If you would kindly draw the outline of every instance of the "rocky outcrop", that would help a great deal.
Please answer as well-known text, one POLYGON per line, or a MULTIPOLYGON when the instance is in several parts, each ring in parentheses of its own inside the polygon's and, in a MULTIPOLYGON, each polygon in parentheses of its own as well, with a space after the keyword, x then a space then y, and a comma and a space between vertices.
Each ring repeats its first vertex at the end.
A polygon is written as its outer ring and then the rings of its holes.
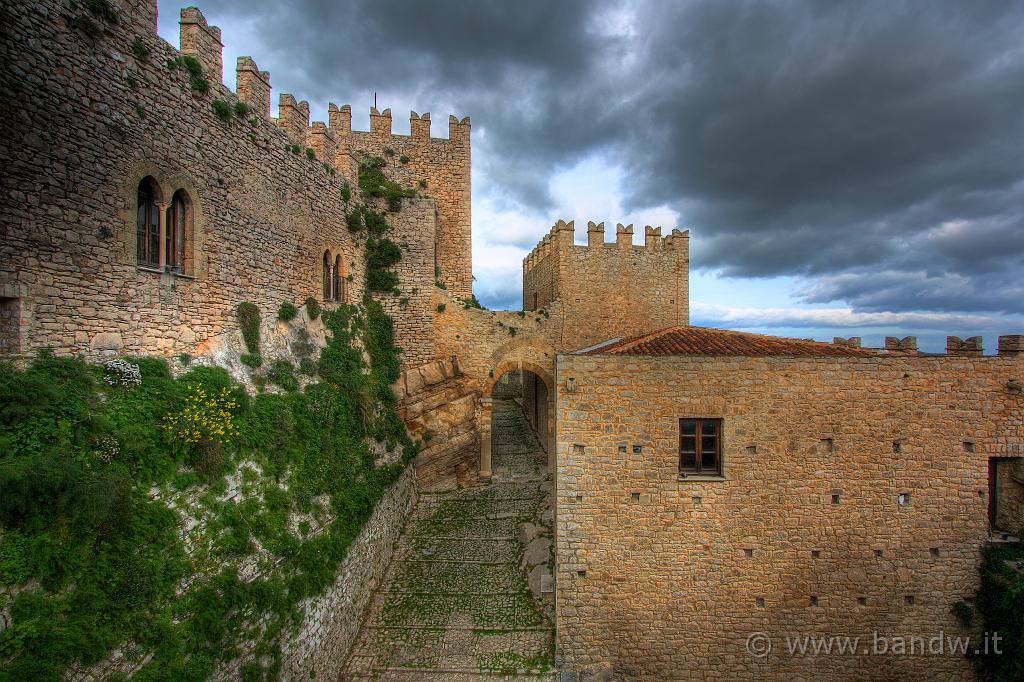
POLYGON ((415 462, 421 485, 425 487, 447 487, 456 483, 465 484, 475 479, 479 449, 479 432, 476 422, 480 391, 477 381, 464 375, 454 357, 405 370, 393 387, 399 401, 399 412, 413 440, 422 441, 422 448, 415 462))

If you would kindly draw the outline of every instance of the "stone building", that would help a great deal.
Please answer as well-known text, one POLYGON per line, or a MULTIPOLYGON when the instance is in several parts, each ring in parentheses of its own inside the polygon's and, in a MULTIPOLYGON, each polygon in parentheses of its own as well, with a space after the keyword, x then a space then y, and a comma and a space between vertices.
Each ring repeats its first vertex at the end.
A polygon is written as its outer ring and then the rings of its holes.
POLYGON ((575 669, 610 667, 625 677, 658 679, 686 669, 694 679, 971 679, 974 668, 963 655, 885 656, 788 654, 785 636, 851 636, 870 647, 872 638, 969 634, 950 612, 953 603, 974 597, 980 546, 1024 525, 1019 502, 1023 480, 1012 475, 1020 465, 1024 399, 1014 385, 1024 369, 1021 337, 1000 337, 998 355, 962 354, 939 356, 784 339, 694 327, 675 327, 558 357, 557 514, 557 637, 564 664, 575 669), (770 635, 775 650, 762 656, 748 650, 748 636, 770 635))
POLYGON ((280 305, 314 298, 328 306, 363 299, 367 237, 349 230, 346 216, 361 199, 387 212, 391 238, 401 248, 397 292, 374 294, 394 319, 404 370, 394 389, 410 435, 424 443, 415 468, 421 484, 479 483, 491 476, 491 399, 516 391, 555 477, 557 655, 566 672, 629 679, 890 679, 896 677, 969 678, 970 665, 958 656, 798 656, 785 653, 784 635, 917 636, 967 632, 950 616, 950 606, 975 592, 980 546, 1015 534, 1024 522, 1023 402, 1024 338, 1000 336, 997 355, 983 355, 980 340, 950 337, 946 356, 917 353, 913 338, 888 340, 884 349, 861 348, 859 341, 809 342, 689 327, 689 232, 647 226, 640 246, 630 226, 617 226, 615 243, 604 243, 604 223, 588 223, 586 244, 575 244, 575 223, 559 220, 523 263, 523 310, 490 312, 471 305, 470 118, 449 117, 447 139, 431 138, 431 114, 410 113, 410 136, 393 134, 391 110, 370 110, 368 131, 353 130, 351 107, 330 104, 326 122, 310 121, 309 104, 283 93, 271 117, 271 77, 250 56, 237 59, 235 93, 224 86, 221 35, 195 7, 181 10, 180 51, 157 36, 154 0, 119 0, 109 18, 62 0, 14 0, 0 7, 4 126, 0 134, 0 354, 24 360, 42 349, 85 356, 190 354, 218 359, 240 339, 234 308, 244 300, 257 304, 269 335, 280 305), (387 178, 415 194, 396 205, 359 196, 358 161, 366 155, 385 158, 387 178), (746 639, 757 632, 772 636, 773 652, 751 656, 746 639))

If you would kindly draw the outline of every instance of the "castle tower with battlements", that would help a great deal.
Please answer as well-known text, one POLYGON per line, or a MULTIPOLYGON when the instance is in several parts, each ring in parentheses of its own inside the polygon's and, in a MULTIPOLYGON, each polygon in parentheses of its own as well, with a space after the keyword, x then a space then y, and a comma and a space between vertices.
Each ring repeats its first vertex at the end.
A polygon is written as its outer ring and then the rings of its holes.
POLYGON ((588 222, 586 245, 574 244, 575 223, 559 220, 523 261, 523 309, 528 311, 557 306, 570 332, 562 344, 565 348, 580 347, 613 337, 688 323, 689 232, 676 230, 662 238, 660 227, 645 226, 645 241, 642 246, 633 244, 633 225, 617 225, 615 242, 605 243, 605 223, 588 222))
POLYGON ((358 301, 364 293, 364 235, 351 231, 346 217, 364 200, 387 213, 391 240, 402 249, 394 292, 377 292, 388 312, 403 322, 396 329, 407 365, 434 359, 430 293, 438 280, 459 297, 471 295, 470 208, 470 119, 450 116, 447 140, 431 137, 430 114, 411 113, 411 135, 393 135, 390 110, 370 110, 368 131, 353 130, 351 107, 330 104, 326 122, 310 121, 310 105, 288 93, 279 94, 276 119, 271 116, 271 76, 246 55, 237 60, 235 93, 223 84, 222 35, 195 6, 181 10, 179 50, 156 35, 156 3, 152 0, 121 2, 105 18, 86 7, 47 0, 41 3, 14 2, 9 35, 22 37, 28 46, 18 52, 26 68, 0 73, 3 90, 18 101, 20 113, 5 124, 0 159, 5 168, 0 189, 7 200, 0 205, 0 352, 26 359, 45 346, 63 354, 203 354, 236 331, 235 308, 242 300, 256 303, 268 325, 281 304, 313 298, 329 303, 358 301), (384 158, 386 178, 416 195, 395 205, 360 195, 358 164, 365 155, 384 158), (40 65, 53 58, 64 66, 56 71, 40 65), (73 102, 79 114, 65 114, 73 102))

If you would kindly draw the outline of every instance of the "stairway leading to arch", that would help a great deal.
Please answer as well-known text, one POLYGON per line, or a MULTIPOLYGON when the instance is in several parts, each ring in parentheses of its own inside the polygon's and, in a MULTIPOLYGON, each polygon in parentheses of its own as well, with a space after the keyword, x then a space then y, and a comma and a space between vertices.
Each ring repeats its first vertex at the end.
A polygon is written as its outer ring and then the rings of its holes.
POLYGON ((518 405, 510 400, 495 400, 493 408, 493 479, 490 484, 446 492, 423 493, 402 538, 394 560, 371 605, 356 644, 342 674, 341 680, 405 680, 556 679, 553 667, 554 630, 549 606, 539 601, 539 576, 551 567, 551 485, 546 476, 546 458, 518 405), (525 577, 532 566, 530 583, 525 577))

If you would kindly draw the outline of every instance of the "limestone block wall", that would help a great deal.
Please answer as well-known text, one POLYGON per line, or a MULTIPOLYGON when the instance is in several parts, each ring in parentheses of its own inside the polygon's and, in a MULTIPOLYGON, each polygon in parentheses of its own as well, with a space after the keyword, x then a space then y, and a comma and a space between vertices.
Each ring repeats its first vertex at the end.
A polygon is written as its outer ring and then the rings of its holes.
POLYGON ((559 356, 557 370, 557 632, 559 656, 568 670, 614 668, 616 679, 704 679, 973 679, 972 664, 962 656, 798 656, 785 653, 785 635, 920 636, 967 634, 950 613, 951 604, 974 594, 978 584, 979 549, 988 539, 988 458, 1020 456, 1024 400, 1006 385, 1024 369, 1018 357, 930 357, 896 354, 869 358, 559 356), (678 474, 679 417, 722 418, 724 475, 720 480, 681 479, 678 474), (746 645, 749 634, 768 633, 775 649, 764 658, 749 655, 746 645), (899 505, 901 493, 909 493, 909 504, 899 505))
POLYGON ((688 233, 675 230, 668 237, 661 238, 661 228, 646 227, 645 246, 633 246, 633 226, 617 225, 615 243, 605 243, 605 224, 588 223, 588 245, 573 244, 575 228, 573 222, 559 221, 523 262, 523 310, 547 307, 554 317, 556 302, 561 317, 557 347, 571 351, 617 336, 627 336, 688 323, 688 278, 689 270, 688 233))
POLYGON ((448 117, 448 139, 431 137, 431 114, 410 113, 410 135, 392 134, 392 115, 389 108, 381 112, 371 108, 369 132, 352 130, 352 113, 349 105, 338 106, 332 103, 329 107, 329 133, 336 142, 338 167, 343 168, 347 163, 346 159, 357 160, 365 154, 381 156, 387 161, 387 175, 404 187, 416 189, 419 195, 432 198, 437 202, 438 226, 434 236, 439 278, 456 296, 470 297, 472 290, 471 243, 470 118, 448 117))
MULTIPOLYGON (((81 3, 72 8, 63 0, 13 1, 2 8, 5 29, 0 35, 0 51, 9 67, 0 71, 0 85, 14 107, 5 118, 0 146, 0 285, 23 292, 18 301, 4 302, 4 310, 18 312, 18 354, 29 354, 47 345, 62 353, 120 352, 173 354, 192 351, 205 340, 236 327, 233 310, 240 301, 251 300, 271 319, 282 301, 300 302, 308 296, 322 298, 322 252, 344 253, 352 268, 354 296, 361 295, 363 259, 344 224, 340 190, 343 177, 316 161, 286 149, 288 136, 261 115, 222 121, 215 114, 211 102, 218 98, 233 106, 237 99, 208 67, 209 94, 195 92, 184 69, 166 66, 179 52, 155 35, 153 2, 126 3, 116 24, 102 25, 99 35, 91 35, 73 24, 79 14, 98 22, 81 3), (193 208, 189 273, 172 274, 139 267, 136 262, 136 207, 139 182, 148 175, 155 180, 165 207, 177 189, 186 190, 193 208), (144 60, 132 53, 135 40, 150 52, 144 60)), ((188 12, 182 28, 184 35, 210 39, 189 45, 209 67, 213 31, 197 13, 188 12)))
POLYGON ((393 388, 399 400, 399 411, 412 439, 422 442, 422 448, 416 458, 415 463, 421 485, 429 488, 449 486, 456 483, 467 483, 475 477, 479 443, 479 431, 476 427, 476 417, 479 404, 479 383, 463 374, 456 359, 448 358, 405 370, 393 388))
POLYGON ((414 467, 409 467, 379 502, 363 529, 349 547, 333 586, 324 594, 303 604, 306 614, 302 626, 295 635, 284 640, 282 678, 287 680, 336 679, 341 670, 344 660, 355 641, 364 614, 391 561, 399 537, 410 514, 418 501, 419 485, 414 467))
MULTIPOLYGON (((493 373, 503 361, 524 360, 540 364, 554 372, 555 349, 549 339, 559 333, 553 318, 539 313, 483 310, 467 306, 453 297, 450 292, 434 288, 433 294, 434 340, 437 357, 457 357, 462 371, 479 382, 481 386, 500 378, 501 373, 493 373)), ((514 368, 505 366, 500 372, 514 368)))
MULTIPOLYGON (((437 223, 436 202, 432 199, 402 199, 402 210, 386 215, 392 229, 387 237, 399 245, 402 252, 401 260, 391 269, 398 274, 398 294, 374 293, 387 313, 396 321, 395 328, 396 343, 403 351, 401 356, 403 367, 416 367, 436 359, 432 333, 433 315, 431 303, 434 286, 435 243, 434 239, 437 223)), ((381 201, 377 207, 382 210, 385 204, 381 201)))
POLYGON ((992 463, 996 480, 995 484, 996 494, 996 514, 995 530, 1004 531, 1019 537, 1024 533, 1024 457, 1015 457, 1000 460, 992 463))
POLYGON ((547 385, 535 374, 531 372, 523 372, 521 400, 524 413, 530 425, 538 437, 538 441, 545 452, 549 451, 550 445, 547 432, 549 401, 549 393, 547 385))

